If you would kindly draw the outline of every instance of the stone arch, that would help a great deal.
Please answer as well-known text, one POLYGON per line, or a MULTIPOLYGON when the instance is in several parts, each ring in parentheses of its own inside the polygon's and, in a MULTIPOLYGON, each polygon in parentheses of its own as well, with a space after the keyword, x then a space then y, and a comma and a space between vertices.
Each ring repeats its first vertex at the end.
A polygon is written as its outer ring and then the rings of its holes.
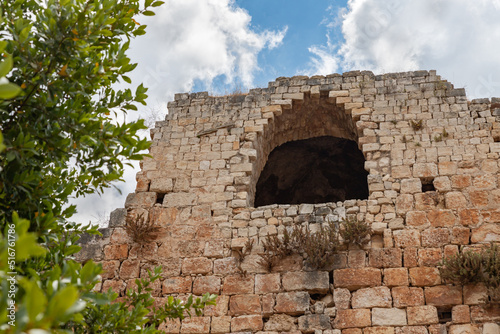
POLYGON ((293 94, 294 98, 287 100, 282 100, 275 104, 263 108, 264 117, 268 118, 268 124, 264 128, 261 136, 257 137, 254 147, 257 151, 257 157, 254 163, 254 172, 251 179, 249 193, 249 197, 252 207, 255 203, 256 186, 260 176, 268 160, 269 154, 276 148, 286 143, 320 137, 334 137, 354 141, 360 149, 358 129, 351 114, 351 110, 345 108, 343 103, 337 103, 337 98, 332 96, 329 91, 322 91, 321 94, 299 93, 293 94))

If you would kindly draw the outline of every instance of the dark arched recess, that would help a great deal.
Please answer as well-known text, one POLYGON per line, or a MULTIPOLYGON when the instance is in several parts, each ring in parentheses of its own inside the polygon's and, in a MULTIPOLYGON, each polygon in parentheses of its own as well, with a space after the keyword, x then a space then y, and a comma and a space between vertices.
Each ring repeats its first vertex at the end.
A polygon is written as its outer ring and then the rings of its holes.
POLYGON ((329 136, 323 136, 307 139, 287 142, 275 148, 270 154, 256 186, 255 207, 272 204, 321 203, 343 201, 350 199, 368 199, 367 172, 364 168, 365 159, 356 142, 351 140, 329 136))

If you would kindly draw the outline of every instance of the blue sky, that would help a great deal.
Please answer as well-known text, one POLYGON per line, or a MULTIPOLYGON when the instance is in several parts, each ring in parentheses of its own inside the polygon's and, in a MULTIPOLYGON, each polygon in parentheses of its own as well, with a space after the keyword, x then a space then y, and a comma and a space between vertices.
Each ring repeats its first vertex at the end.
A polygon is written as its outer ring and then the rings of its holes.
MULTIPOLYGON (((127 115, 127 119, 145 118, 152 127, 155 120, 163 120, 167 112, 166 106, 176 92, 208 91, 216 94, 258 87, 267 87, 267 83, 281 76, 306 75, 340 73, 351 70, 372 70, 375 74, 425 69, 435 69, 439 75, 453 83, 457 88, 464 87, 469 98, 500 96, 500 0, 352 0, 346 1, 324 0, 165 0, 165 4, 156 10, 157 16, 137 18, 139 22, 148 25, 147 34, 133 41, 129 55, 138 65, 131 77, 135 86, 143 82, 149 89, 148 106, 140 109, 138 113, 127 115)), ((137 166, 126 171, 124 178, 126 182, 117 185, 122 191, 122 195, 112 188, 103 194, 75 200, 80 213, 74 218, 80 222, 103 220, 114 208, 123 207, 126 195, 135 190, 135 175, 139 170, 137 166)))

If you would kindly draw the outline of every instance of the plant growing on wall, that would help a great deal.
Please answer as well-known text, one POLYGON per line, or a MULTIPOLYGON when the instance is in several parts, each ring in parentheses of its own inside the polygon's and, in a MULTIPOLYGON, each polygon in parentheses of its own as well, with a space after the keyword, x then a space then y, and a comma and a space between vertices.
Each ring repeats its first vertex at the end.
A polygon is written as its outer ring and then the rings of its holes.
POLYGON ((153 219, 149 215, 146 219, 144 213, 139 214, 137 216, 131 212, 128 212, 126 218, 125 227, 125 231, 133 241, 140 244, 149 243, 154 241, 158 238, 160 231, 160 227, 156 225, 153 219))
POLYGON ((369 242, 372 231, 370 226, 367 222, 358 220, 354 217, 348 217, 342 221, 341 227, 339 233, 343 240, 347 244, 353 244, 357 245, 361 247, 369 242))
POLYGON ((312 232, 308 226, 303 227, 296 224, 291 230, 291 234, 286 228, 282 238, 276 235, 268 236, 263 243, 265 252, 260 255, 261 259, 260 263, 269 270, 287 256, 294 254, 299 254, 305 258, 307 263, 313 268, 318 269, 322 268, 328 263, 339 248, 339 242, 338 235, 334 223, 330 222, 325 228, 321 225, 318 231, 312 232))
POLYGON ((308 226, 303 227, 299 225, 295 225, 291 230, 285 228, 282 238, 276 235, 270 235, 263 241, 264 253, 260 255, 261 259, 260 264, 269 270, 284 258, 293 254, 299 254, 304 257, 308 265, 315 269, 320 269, 326 266, 331 260, 334 254, 339 251, 341 244, 339 236, 342 236, 344 244, 354 244, 361 246, 367 243, 372 232, 370 225, 364 221, 359 221, 354 218, 347 218, 340 223, 340 230, 336 227, 334 222, 329 222, 326 226, 320 225, 319 230, 312 232, 308 226))
POLYGON ((480 250, 468 250, 462 251, 445 259, 439 268, 443 279, 455 284, 462 285, 478 283, 483 283, 486 287, 488 292, 487 303, 500 303, 500 246, 492 243, 487 247, 480 250))

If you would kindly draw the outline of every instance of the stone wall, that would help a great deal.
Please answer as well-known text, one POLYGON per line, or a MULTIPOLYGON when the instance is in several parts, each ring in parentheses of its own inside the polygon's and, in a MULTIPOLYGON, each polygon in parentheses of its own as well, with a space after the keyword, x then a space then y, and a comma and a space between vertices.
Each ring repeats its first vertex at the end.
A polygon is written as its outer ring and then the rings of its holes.
POLYGON ((500 98, 467 100, 464 89, 457 89, 430 70, 374 76, 371 72, 354 72, 326 76, 278 78, 265 89, 254 89, 245 95, 211 97, 207 93, 177 94, 169 106, 169 115, 152 130, 151 158, 145 158, 137 175, 137 191, 128 196, 124 209, 115 210, 106 238, 88 240, 80 257, 101 261, 105 270, 99 289, 112 289, 121 294, 134 286, 134 280, 156 265, 162 265, 165 277, 155 288, 154 295, 160 303, 166 296, 173 295, 183 298, 208 292, 219 295, 216 307, 210 307, 203 316, 168 323, 164 327, 166 333, 308 333, 341 334, 499 333, 500 308, 484 308, 480 299, 486 295, 484 286, 456 286, 444 284, 437 266, 443 258, 460 251, 500 241, 500 193, 499 182, 500 124, 500 98), (257 181, 271 151, 283 143, 320 136, 332 136, 356 141, 365 158, 369 191, 368 199, 354 199, 335 203, 253 206, 257 181), (267 235, 283 235, 284 230, 298 224, 316 230, 322 224, 339 221, 350 215, 371 224, 374 233, 366 247, 347 246, 323 270, 310 270, 300 256, 290 256, 269 272, 258 263, 267 235), (127 210, 132 214, 142 214, 163 229, 156 242, 140 245, 131 241, 123 227, 127 210), (239 264, 238 253, 250 238, 254 243, 252 250, 239 264))

